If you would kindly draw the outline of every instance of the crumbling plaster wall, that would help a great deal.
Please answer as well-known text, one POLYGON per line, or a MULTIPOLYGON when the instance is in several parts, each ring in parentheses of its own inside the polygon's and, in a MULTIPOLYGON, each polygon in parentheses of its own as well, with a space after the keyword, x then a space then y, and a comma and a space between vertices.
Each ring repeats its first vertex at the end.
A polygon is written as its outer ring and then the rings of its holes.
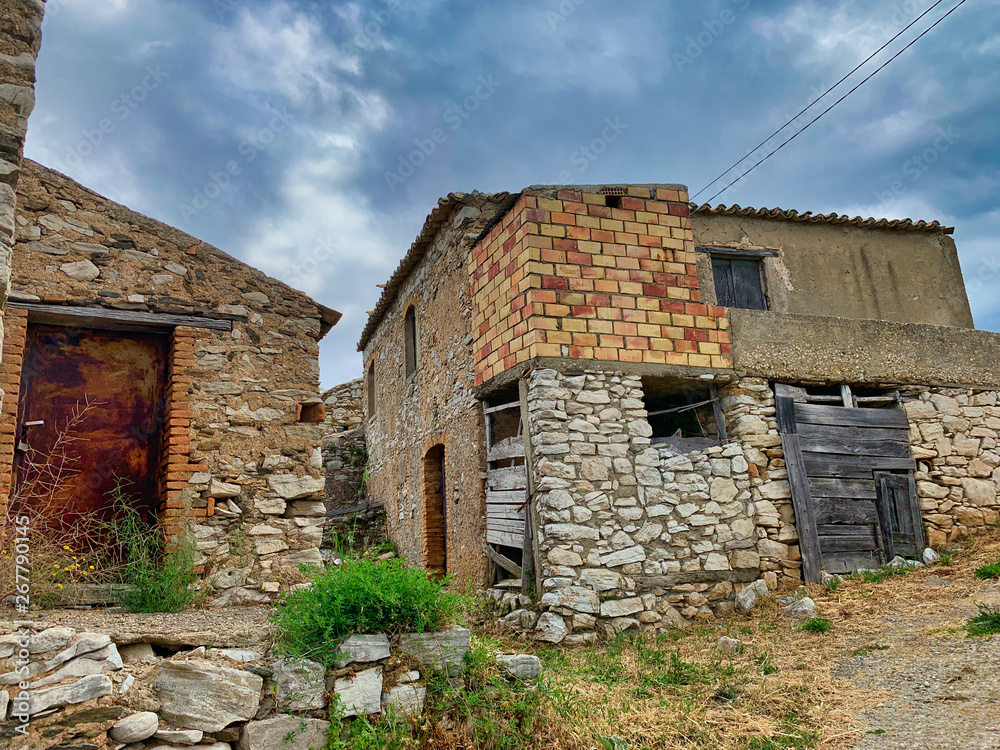
MULTIPOLYGON (((181 430, 170 440, 178 463, 168 459, 166 514, 187 519, 206 570, 227 602, 261 601, 298 580, 297 564, 318 561, 323 515, 320 447, 323 425, 298 422, 302 404, 319 404, 318 342, 322 334, 321 311, 308 297, 192 237, 116 205, 63 176, 26 160, 19 190, 12 300, 178 314, 232 320, 232 331, 185 328, 184 340, 173 357, 172 387, 182 389, 189 411, 170 414, 171 426, 181 430)), ((17 413, 4 411, 4 426, 11 426, 17 413)), ((10 308, 7 316, 23 319, 23 311, 10 308)))
MULTIPOLYGON (((486 562, 480 546, 484 537, 485 500, 483 480, 485 468, 485 425, 480 402, 474 396, 475 375, 472 357, 472 325, 468 262, 471 246, 498 205, 482 195, 455 210, 450 221, 442 226, 424 256, 412 270, 363 351, 366 369, 375 364, 375 413, 366 415, 366 432, 371 472, 369 499, 385 506, 387 529, 402 555, 418 566, 424 563, 423 458, 437 443, 445 446, 447 501, 447 568, 460 586, 469 579, 478 585, 486 579, 486 562), (411 378, 406 378, 404 362, 404 315, 411 305, 415 306, 417 335, 417 370, 411 378)), ((366 382, 363 404, 369 408, 366 382)))
POLYGON ((765 573, 776 587, 779 575, 798 569, 797 548, 785 543, 795 533, 779 499, 787 496, 787 483, 774 414, 773 396, 766 381, 748 379, 723 388, 723 407, 731 438, 727 444, 684 456, 651 445, 641 379, 619 372, 590 371, 569 375, 550 368, 529 373, 528 400, 538 567, 542 613, 534 627, 534 637, 547 641, 577 643, 596 638, 596 630, 613 631, 634 626, 666 627, 731 611, 734 591, 765 573))
MULTIPOLYGON (((0 5, 0 310, 6 302, 10 284, 11 264, 11 250, 14 238, 16 194, 28 118, 34 107, 35 62, 41 45, 41 26, 45 7, 44 0, 1 0, 0 5)), ((3 342, 4 328, 0 319, 0 346, 3 342)), ((5 393, 0 389, 0 406, 5 393)))
MULTIPOLYGON (((768 301, 770 310, 782 313, 868 319, 970 328, 974 326, 954 240, 942 231, 891 230, 698 213, 691 215, 696 246, 777 250, 780 256, 765 260, 768 301)), ((699 275, 702 280, 702 302, 716 304, 709 256, 699 253, 699 275)))

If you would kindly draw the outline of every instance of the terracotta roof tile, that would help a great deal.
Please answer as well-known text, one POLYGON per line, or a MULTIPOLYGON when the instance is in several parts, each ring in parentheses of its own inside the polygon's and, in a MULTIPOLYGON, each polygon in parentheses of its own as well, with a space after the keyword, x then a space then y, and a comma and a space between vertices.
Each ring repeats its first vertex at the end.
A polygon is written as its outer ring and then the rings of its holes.
POLYGON ((762 208, 742 207, 737 204, 729 205, 720 204, 713 207, 708 204, 699 205, 691 203, 692 214, 737 216, 815 224, 823 224, 846 225, 870 229, 879 229, 934 232, 949 234, 954 233, 954 227, 946 227, 937 221, 927 222, 922 220, 914 221, 908 218, 899 220, 853 217, 833 213, 821 214, 776 208, 770 209, 762 208))

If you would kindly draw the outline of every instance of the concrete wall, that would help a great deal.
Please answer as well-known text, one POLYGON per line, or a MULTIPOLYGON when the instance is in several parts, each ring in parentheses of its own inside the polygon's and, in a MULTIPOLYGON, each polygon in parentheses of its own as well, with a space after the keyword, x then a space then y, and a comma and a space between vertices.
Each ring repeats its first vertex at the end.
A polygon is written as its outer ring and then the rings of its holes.
POLYGON ((1000 334, 972 329, 841 318, 728 309, 735 367, 739 372, 789 383, 803 381, 889 385, 951 385, 995 387, 1000 379, 1000 334))
POLYGON ((364 349, 365 372, 375 366, 375 414, 368 413, 368 383, 366 379, 363 402, 366 413, 365 426, 371 470, 369 500, 385 506, 387 529, 402 555, 418 566, 424 564, 423 458, 437 444, 445 445, 447 500, 447 567, 461 586, 468 579, 479 585, 486 579, 486 563, 480 546, 484 537, 485 501, 483 475, 485 468, 485 425, 481 405, 472 392, 475 380, 472 352, 472 326, 468 263, 473 242, 498 206, 484 195, 459 208, 442 226, 427 252, 411 272, 364 349), (416 374, 407 379, 404 364, 404 315, 411 305, 415 307, 418 342, 416 374))
MULTIPOLYGON (((264 600, 296 580, 298 562, 318 561, 323 511, 320 448, 323 425, 299 421, 303 405, 320 404, 318 346, 323 331, 322 310, 308 297, 192 237, 115 204, 59 174, 26 160, 18 192, 17 242, 13 249, 13 301, 190 315, 232 320, 231 332, 182 326, 173 330, 169 368, 160 518, 167 533, 180 533, 186 525, 193 534, 208 577, 226 569, 242 571, 216 580, 239 584, 221 594, 230 602, 264 600)), ((9 340, 4 354, 13 358, 2 371, 2 386, 17 391, 27 311, 9 306, 4 317, 17 329, 19 338, 9 340)), ((0 443, 0 500, 9 481, 13 441, 0 443)), ((17 398, 10 398, 3 411, 3 437, 13 436, 17 398)))
MULTIPOLYGON (((745 217, 708 215, 695 213, 692 217, 695 245, 699 246, 769 249, 778 251, 779 256, 765 262, 769 309, 783 313, 869 319, 973 328, 973 322, 954 241, 942 232, 873 229, 817 223, 813 224, 745 217)), ((701 256, 702 300, 710 304, 716 302, 708 257, 701 256)))

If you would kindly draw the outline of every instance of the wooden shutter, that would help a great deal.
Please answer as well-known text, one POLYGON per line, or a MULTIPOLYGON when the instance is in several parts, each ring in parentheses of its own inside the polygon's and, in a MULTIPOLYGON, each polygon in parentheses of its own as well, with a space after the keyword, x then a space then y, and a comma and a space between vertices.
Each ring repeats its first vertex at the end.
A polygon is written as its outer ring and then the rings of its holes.
POLYGON ((766 310, 767 306, 762 281, 760 260, 754 259, 719 257, 712 257, 712 263, 717 302, 721 306, 745 309, 766 310))

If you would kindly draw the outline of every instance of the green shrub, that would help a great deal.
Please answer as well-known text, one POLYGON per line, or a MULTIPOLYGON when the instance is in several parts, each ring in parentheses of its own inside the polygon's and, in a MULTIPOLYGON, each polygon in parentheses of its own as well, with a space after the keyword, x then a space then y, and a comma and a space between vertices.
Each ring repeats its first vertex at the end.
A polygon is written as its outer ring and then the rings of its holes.
POLYGON ((341 566, 331 566, 314 578, 310 587, 293 592, 280 603, 274 616, 282 649, 289 654, 329 664, 334 661, 343 640, 353 633, 385 632, 390 633, 435 630, 445 624, 454 611, 456 597, 445 591, 444 583, 430 579, 424 571, 408 567, 400 560, 377 561, 345 559, 341 566))
POLYGON ((178 612, 190 608, 200 596, 191 586, 200 578, 195 569, 197 556, 190 538, 182 538, 171 548, 167 548, 164 537, 143 518, 125 491, 127 485, 121 480, 111 494, 114 510, 114 519, 107 522, 108 537, 114 540, 114 556, 118 558, 119 564, 115 571, 116 582, 124 585, 121 597, 121 606, 129 611, 141 613, 178 612))
POLYGON ((799 631, 812 632, 828 632, 831 628, 831 624, 828 619, 821 617, 816 617, 804 621, 799 627, 799 631))
POLYGON ((970 619, 966 626, 969 636, 984 636, 1000 634, 1000 606, 995 606, 979 603, 977 606, 979 614, 970 619))
POLYGON ((974 573, 974 577, 978 579, 987 579, 1000 578, 1000 558, 997 562, 977 568, 974 573))

